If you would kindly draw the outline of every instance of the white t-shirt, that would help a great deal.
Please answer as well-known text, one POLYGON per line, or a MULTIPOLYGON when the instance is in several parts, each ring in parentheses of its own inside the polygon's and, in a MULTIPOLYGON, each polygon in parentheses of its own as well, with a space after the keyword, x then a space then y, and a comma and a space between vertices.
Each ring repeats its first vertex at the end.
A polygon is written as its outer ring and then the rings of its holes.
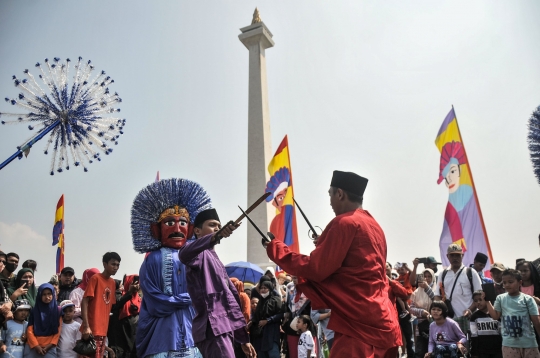
POLYGON ((80 330, 81 324, 73 320, 70 324, 63 323, 61 329, 60 337, 58 342, 57 353, 59 358, 77 358, 77 353, 73 349, 75 346, 77 340, 81 339, 81 334, 80 330))
MULTIPOLYGON (((455 317, 459 317, 463 316, 463 312, 471 306, 473 302, 471 286, 467 274, 467 269, 462 265, 460 269, 454 273, 453 269, 449 269, 444 279, 444 290, 446 294, 446 298, 451 300, 452 307, 455 313, 455 317), (450 297, 456 276, 462 268, 463 269, 458 278, 458 281, 455 286, 452 296, 450 297)), ((482 290, 482 282, 477 272, 473 268, 469 268, 471 272, 474 291, 482 290)), ((440 282, 442 279, 444 271, 440 273, 439 282, 434 291, 435 296, 441 296, 440 289, 440 282)))
POLYGON ((298 346, 298 358, 304 358, 316 357, 314 349, 314 341, 311 333, 308 329, 306 332, 302 333, 299 339, 298 346), (307 351, 311 349, 311 353, 310 357, 307 356, 307 351))

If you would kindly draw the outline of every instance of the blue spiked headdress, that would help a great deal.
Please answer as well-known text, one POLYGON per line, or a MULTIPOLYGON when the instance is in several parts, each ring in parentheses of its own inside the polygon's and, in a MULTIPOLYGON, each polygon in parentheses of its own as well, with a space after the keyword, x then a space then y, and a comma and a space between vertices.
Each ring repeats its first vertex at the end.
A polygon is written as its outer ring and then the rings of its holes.
POLYGON ((198 214, 202 211, 211 208, 211 199, 203 188, 197 183, 189 180, 173 178, 158 181, 149 185, 140 191, 134 200, 131 211, 131 222, 132 238, 135 251, 143 253, 159 249, 162 245, 160 241, 152 236, 151 229, 151 224, 158 222, 161 213, 165 210, 177 205, 184 208, 188 211, 190 218, 190 222, 193 223, 198 214))
POLYGON ((530 158, 533 166, 533 170, 539 184, 540 184, 540 106, 538 106, 533 113, 529 120, 528 128, 529 128, 528 138, 527 138, 530 154, 530 158))

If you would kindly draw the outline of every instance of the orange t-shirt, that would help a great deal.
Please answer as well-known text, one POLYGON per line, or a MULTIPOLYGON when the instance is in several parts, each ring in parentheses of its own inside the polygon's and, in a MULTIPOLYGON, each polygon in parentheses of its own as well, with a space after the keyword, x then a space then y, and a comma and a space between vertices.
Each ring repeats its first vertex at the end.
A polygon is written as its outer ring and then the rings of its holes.
POLYGON ((57 334, 50 336, 35 336, 34 329, 33 325, 28 326, 27 331, 27 343, 32 349, 39 345, 39 346, 44 347, 50 344, 57 346, 60 335, 61 334, 62 318, 60 318, 59 321, 58 331, 57 334))
POLYGON ((93 335, 96 336, 107 336, 109 318, 112 307, 116 302, 116 298, 115 291, 116 287, 115 282, 112 278, 105 279, 101 273, 91 277, 89 281, 83 297, 90 297, 87 310, 89 325, 93 335))

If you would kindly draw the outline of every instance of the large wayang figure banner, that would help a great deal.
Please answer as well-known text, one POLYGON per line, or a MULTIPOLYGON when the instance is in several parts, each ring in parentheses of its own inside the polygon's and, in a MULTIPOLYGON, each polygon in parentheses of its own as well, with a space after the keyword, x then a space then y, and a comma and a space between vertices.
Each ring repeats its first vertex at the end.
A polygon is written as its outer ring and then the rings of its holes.
POLYGON ((440 128, 435 143, 441 154, 440 160, 438 184, 444 182, 449 191, 449 197, 445 213, 443 228, 440 239, 440 250, 442 262, 445 267, 449 265, 449 261, 446 256, 446 251, 449 245, 453 243, 461 245, 464 253, 463 262, 465 266, 472 264, 476 253, 481 252, 490 257, 484 270, 489 271, 493 259, 479 204, 469 163, 460 133, 454 108, 451 109, 440 128))
POLYGON ((290 162, 288 140, 287 136, 285 136, 275 153, 268 166, 270 178, 266 186, 265 192, 273 193, 265 200, 270 204, 274 206, 276 210, 276 215, 270 225, 270 230, 278 240, 282 241, 294 252, 299 253, 299 245, 297 232, 296 213, 293 199, 294 195, 293 187, 292 172, 290 162))

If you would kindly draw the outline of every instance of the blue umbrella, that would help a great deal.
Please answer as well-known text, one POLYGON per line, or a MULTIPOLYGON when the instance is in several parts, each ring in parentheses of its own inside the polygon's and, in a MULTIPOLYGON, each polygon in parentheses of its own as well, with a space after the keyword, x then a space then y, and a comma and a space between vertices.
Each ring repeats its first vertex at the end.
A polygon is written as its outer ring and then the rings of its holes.
POLYGON ((258 283, 259 279, 263 276, 264 272, 260 267, 249 262, 241 261, 229 263, 225 267, 227 273, 229 277, 234 277, 242 281, 254 284, 258 283))

